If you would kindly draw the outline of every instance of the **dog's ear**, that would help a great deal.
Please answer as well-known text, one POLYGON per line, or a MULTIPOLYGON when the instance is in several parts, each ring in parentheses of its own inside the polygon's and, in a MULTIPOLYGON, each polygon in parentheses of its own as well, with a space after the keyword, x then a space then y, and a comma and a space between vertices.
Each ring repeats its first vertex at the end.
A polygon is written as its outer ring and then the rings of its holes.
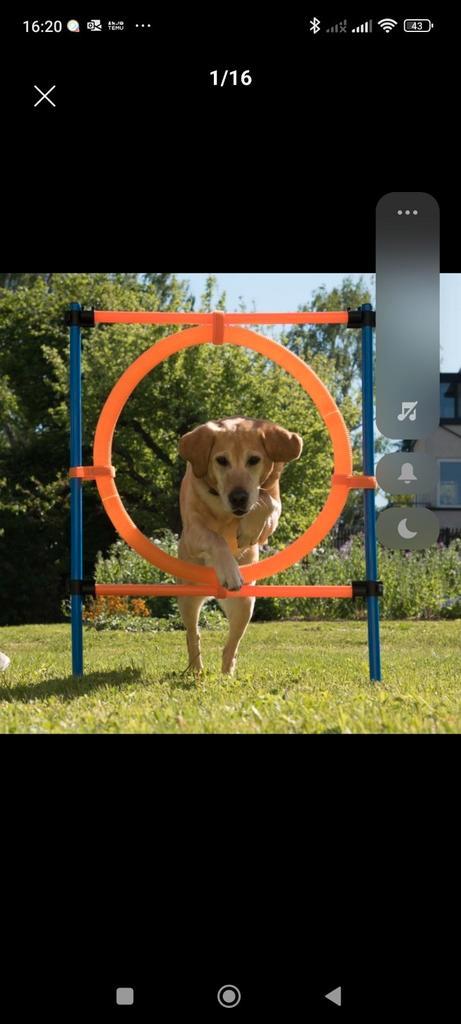
POLYGON ((261 429, 262 441, 267 454, 273 463, 281 462, 286 463, 298 459, 302 453, 303 445, 303 440, 299 434, 291 432, 276 424, 268 422, 261 429))
POLYGON ((179 450, 180 456, 191 463, 194 475, 199 478, 203 478, 206 475, 212 446, 216 436, 216 429, 211 423, 207 423, 192 430, 181 437, 179 443, 179 450))

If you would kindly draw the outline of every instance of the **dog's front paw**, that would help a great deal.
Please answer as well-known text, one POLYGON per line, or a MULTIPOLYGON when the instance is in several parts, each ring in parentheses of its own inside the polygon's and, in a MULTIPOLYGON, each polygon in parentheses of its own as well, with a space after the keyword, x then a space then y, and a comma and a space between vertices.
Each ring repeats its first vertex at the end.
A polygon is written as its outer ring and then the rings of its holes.
POLYGON ((232 557, 221 565, 215 567, 219 582, 224 588, 231 591, 238 590, 244 585, 244 581, 240 574, 238 566, 234 559, 232 557))

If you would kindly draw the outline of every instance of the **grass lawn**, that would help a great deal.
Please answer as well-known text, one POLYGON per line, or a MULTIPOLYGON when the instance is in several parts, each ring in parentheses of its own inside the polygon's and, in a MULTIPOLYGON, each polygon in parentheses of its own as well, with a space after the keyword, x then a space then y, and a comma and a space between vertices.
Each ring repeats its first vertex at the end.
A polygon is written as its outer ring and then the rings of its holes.
POLYGON ((0 733, 8 733, 290 733, 460 733, 461 727, 460 621, 381 622, 383 683, 377 687, 369 685, 366 622, 313 622, 253 623, 243 640, 236 678, 221 677, 218 667, 226 629, 201 632, 206 673, 199 682, 181 672, 187 664, 185 634, 181 631, 147 634, 86 630, 84 637, 86 677, 74 681, 70 674, 70 628, 66 625, 8 627, 0 630, 0 646, 11 658, 11 667, 0 676, 0 733))

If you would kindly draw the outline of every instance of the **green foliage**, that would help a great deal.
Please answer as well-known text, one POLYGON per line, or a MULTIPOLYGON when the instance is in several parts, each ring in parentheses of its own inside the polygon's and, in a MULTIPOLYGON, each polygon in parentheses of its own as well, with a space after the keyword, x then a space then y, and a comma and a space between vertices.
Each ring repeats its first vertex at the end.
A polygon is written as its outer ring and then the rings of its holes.
MULTIPOLYGON (((190 309, 194 302, 186 287, 171 275, 147 275, 144 279, 134 274, 60 274, 52 275, 2 275, 0 301, 0 511, 2 526, 0 537, 0 559, 2 566, 2 602, 0 623, 55 621, 60 615, 60 603, 65 591, 65 579, 69 574, 69 487, 67 474, 69 459, 69 333, 64 324, 64 312, 72 300, 100 308, 157 309, 161 303, 163 309, 190 309)), ((91 461, 91 439, 99 410, 118 374, 111 375, 111 359, 121 372, 142 349, 142 326, 139 333, 124 332, 125 352, 117 352, 119 335, 111 329, 84 333, 84 462, 91 461)), ((93 485, 85 486, 85 571, 90 575, 97 549, 108 547, 114 534, 93 485)))
MULTIPOLYGON (((132 613, 128 608, 126 612, 113 612, 109 610, 101 610, 91 620, 85 621, 85 630, 95 629, 99 632, 103 630, 122 630, 129 633, 147 633, 170 632, 184 629, 177 603, 176 606, 164 616, 144 618, 132 613)), ((200 628, 210 630, 222 629, 223 616, 218 608, 211 608, 208 604, 201 609, 200 628)))
MULTIPOLYGON (((380 602, 380 616, 384 619, 428 619, 461 617, 461 539, 456 539, 447 547, 441 544, 422 551, 407 552, 379 547, 378 577, 383 583, 384 595, 380 602)), ((354 580, 366 579, 365 563, 364 536, 359 534, 346 543, 340 550, 336 550, 328 538, 299 565, 291 568, 273 578, 273 582, 295 585, 348 585, 354 580)), ((364 619, 366 615, 365 601, 361 599, 271 599, 256 601, 254 620, 302 618, 309 619, 364 619)))
POLYGON ((218 294, 217 279, 215 275, 208 275, 205 283, 205 287, 200 299, 200 307, 203 312, 210 312, 216 309, 222 310, 226 310, 226 293, 222 293, 220 297, 218 294))
MULTIPOLYGON (((340 325, 315 324, 313 325, 294 325, 284 336, 285 344, 308 364, 317 354, 324 354, 334 365, 334 380, 332 392, 337 402, 341 403, 348 395, 352 386, 356 384, 361 374, 361 330, 354 331, 340 325)), ((301 310, 323 312, 331 310, 357 309, 363 304, 371 302, 371 294, 361 278, 357 284, 351 278, 346 277, 339 288, 334 288, 328 292, 324 286, 317 289, 310 298, 308 304, 301 306, 301 310)))
MULTIPOLYGON (((134 550, 128 547, 122 540, 117 540, 109 549, 107 556, 103 556, 102 552, 98 552, 95 567, 95 579, 97 583, 134 583, 145 584, 174 583, 177 579, 163 572, 137 554, 134 550)), ((145 598, 145 601, 153 617, 170 617, 176 613, 177 605, 173 598, 145 598)), ((161 547, 164 551, 173 556, 177 556, 177 536, 170 531, 160 531, 149 538, 161 547)))
MULTIPOLYGON (((184 629, 177 602, 172 602, 171 610, 163 607, 163 613, 156 616, 147 610, 154 602, 143 598, 141 602, 128 598, 101 598, 91 603, 89 613, 85 607, 84 614, 84 625, 86 630, 95 629, 99 632, 103 630, 120 630, 133 633, 145 633, 168 632, 184 629), (141 614, 134 606, 140 603, 147 608, 141 614)), ((212 607, 208 604, 202 608, 200 620, 200 628, 213 629, 222 628, 222 614, 218 607, 212 607)), ((70 618, 70 609, 66 609, 67 618, 70 618)))

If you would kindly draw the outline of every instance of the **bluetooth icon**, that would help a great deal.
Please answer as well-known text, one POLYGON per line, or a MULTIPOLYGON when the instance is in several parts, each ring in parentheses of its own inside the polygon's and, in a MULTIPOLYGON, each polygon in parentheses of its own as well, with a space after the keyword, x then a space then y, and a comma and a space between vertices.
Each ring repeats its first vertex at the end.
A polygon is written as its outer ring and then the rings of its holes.
POLYGON ((315 34, 320 31, 320 21, 318 18, 314 17, 314 18, 310 20, 310 31, 314 33, 315 34))

